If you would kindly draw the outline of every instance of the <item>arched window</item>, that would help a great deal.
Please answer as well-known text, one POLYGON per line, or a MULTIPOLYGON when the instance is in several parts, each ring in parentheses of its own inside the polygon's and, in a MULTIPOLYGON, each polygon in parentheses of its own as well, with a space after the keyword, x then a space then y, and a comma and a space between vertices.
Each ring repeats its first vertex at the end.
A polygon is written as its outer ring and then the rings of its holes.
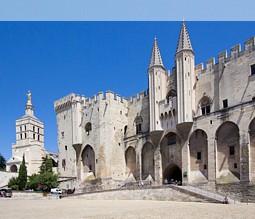
POLYGON ((142 124, 143 120, 141 116, 137 116, 135 119, 134 124, 135 122, 136 128, 136 134, 138 134, 142 132, 142 124))
POLYGON ((209 97, 205 96, 200 100, 201 112, 202 115, 209 114, 211 111, 211 99, 209 97))
POLYGON ((88 122, 85 126, 85 131, 88 136, 91 130, 92 130, 92 126, 90 122, 88 122))

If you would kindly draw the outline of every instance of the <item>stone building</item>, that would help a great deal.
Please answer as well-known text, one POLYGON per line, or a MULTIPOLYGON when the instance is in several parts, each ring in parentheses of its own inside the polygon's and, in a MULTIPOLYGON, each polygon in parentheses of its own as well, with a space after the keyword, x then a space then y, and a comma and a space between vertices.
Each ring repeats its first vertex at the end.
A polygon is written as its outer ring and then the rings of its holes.
POLYGON ((226 51, 219 54, 217 64, 214 58, 208 60, 205 67, 201 64, 195 66, 195 56, 185 23, 183 20, 175 56, 175 64, 171 73, 165 69, 157 42, 155 38, 148 70, 149 91, 141 93, 127 99, 111 92, 99 93, 92 98, 71 94, 55 101, 54 106, 56 112, 58 131, 59 164, 58 171, 60 176, 75 179, 75 185, 81 187, 93 179, 101 180, 102 184, 109 182, 122 181, 149 180, 157 184, 161 184, 167 181, 176 180, 185 183, 200 185, 230 184, 255 183, 255 56, 254 37, 246 41, 243 51, 240 45, 232 46, 229 57, 226 51))
MULTIPOLYGON (((34 107, 32 104, 31 94, 29 90, 27 94, 28 99, 25 108, 25 115, 20 118, 16 120, 16 144, 12 144, 12 157, 7 161, 6 166, 6 171, 9 172, 14 172, 12 173, 18 172, 21 162, 22 164, 22 158, 24 154, 28 176, 39 172, 39 168, 42 162, 42 157, 48 156, 48 157, 53 159, 54 163, 57 164, 57 154, 45 150, 44 145, 44 124, 39 119, 34 116, 34 107)), ((55 172, 57 171, 55 167, 55 172)))

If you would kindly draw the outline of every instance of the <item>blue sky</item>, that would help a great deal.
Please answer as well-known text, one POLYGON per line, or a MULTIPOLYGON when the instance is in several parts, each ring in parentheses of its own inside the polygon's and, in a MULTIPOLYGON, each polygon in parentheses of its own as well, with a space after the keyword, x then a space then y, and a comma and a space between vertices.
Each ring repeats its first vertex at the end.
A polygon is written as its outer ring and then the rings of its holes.
MULTIPOLYGON (((57 152, 57 140, 56 117, 53 105, 54 101, 72 92, 90 97, 100 91, 110 90, 125 97, 129 97, 140 91, 147 89, 147 73, 154 37, 156 36, 165 67, 171 71, 174 66, 174 56, 181 26, 180 22, 0 22, 0 90, 1 94, 0 152, 8 160, 11 155, 11 146, 15 141, 15 120, 24 115, 27 98, 26 94, 29 89, 32 93, 32 101, 35 108, 35 116, 45 123, 45 149, 57 152)), ((221 51, 228 50, 240 42, 242 49, 245 40, 255 36, 255 22, 187 22, 187 26, 195 54, 196 65, 213 57, 217 60, 217 56, 221 51)))

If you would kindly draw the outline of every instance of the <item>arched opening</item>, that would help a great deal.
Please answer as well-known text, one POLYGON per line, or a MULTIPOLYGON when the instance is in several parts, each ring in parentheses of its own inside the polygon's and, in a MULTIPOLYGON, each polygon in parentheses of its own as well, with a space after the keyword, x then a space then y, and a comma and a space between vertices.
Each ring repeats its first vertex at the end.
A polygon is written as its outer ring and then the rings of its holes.
POLYGON ((155 179, 154 161, 154 148, 152 144, 148 142, 143 146, 142 151, 142 179, 145 180, 149 177, 150 178, 155 179))
POLYGON ((87 135, 89 135, 92 129, 92 126, 90 122, 88 122, 85 126, 85 131, 87 135))
POLYGON ((251 180, 254 181, 255 181, 255 117, 251 122, 249 126, 250 142, 250 166, 251 180))
MULTIPOLYGON (((181 166, 182 164, 181 149, 181 141, 179 137, 176 133, 171 132, 166 135, 165 135, 160 144, 162 165, 162 170, 164 170, 169 167, 169 165, 174 163, 175 164, 178 166, 181 166)), ((165 174, 162 171, 163 175, 165 174)))
POLYGON ((200 182, 204 180, 207 180, 208 176, 208 148, 207 135, 203 130, 199 129, 193 132, 189 140, 189 144, 190 164, 190 169, 189 180, 195 182, 195 181, 200 182))
POLYGON ((87 145, 84 149, 82 155, 83 171, 85 173, 93 173, 95 177, 96 176, 95 169, 95 154, 93 148, 89 145, 87 145))
POLYGON ((218 174, 217 181, 220 183, 227 183, 239 181, 240 177, 240 152, 239 133, 239 129, 237 125, 235 123, 231 122, 224 122, 218 129, 216 133, 217 145, 217 168, 218 174))
POLYGON ((163 175, 163 179, 165 184, 168 183, 176 183, 181 184, 182 182, 182 172, 180 168, 175 164, 171 164, 166 168, 165 169, 163 175))
POLYGON ((125 155, 126 167, 126 173, 129 177, 132 174, 135 178, 136 176, 136 153, 134 148, 133 147, 129 147, 126 151, 125 155))
POLYGON ((17 172, 18 170, 16 165, 12 165, 10 168, 10 171, 13 172, 17 172))

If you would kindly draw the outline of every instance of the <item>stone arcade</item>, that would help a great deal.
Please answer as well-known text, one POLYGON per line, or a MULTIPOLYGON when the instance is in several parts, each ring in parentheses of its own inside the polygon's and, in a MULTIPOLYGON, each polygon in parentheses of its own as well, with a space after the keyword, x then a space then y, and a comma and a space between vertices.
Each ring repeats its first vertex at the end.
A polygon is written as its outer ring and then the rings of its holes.
POLYGON ((172 179, 191 184, 212 186, 217 185, 246 183, 250 185, 255 184, 255 56, 254 37, 245 42, 243 51, 240 45, 233 46, 228 57, 226 51, 219 54, 217 64, 214 58, 207 60, 205 69, 202 64, 195 65, 195 56, 185 23, 183 20, 175 56, 175 65, 171 73, 165 69, 157 42, 155 38, 148 70, 149 93, 143 92, 127 99, 109 91, 87 98, 72 93, 54 102, 57 119, 58 133, 59 165, 58 170, 61 177, 73 178, 73 185, 67 180, 65 187, 74 186, 84 188, 86 184, 94 179, 101 180, 101 184, 132 181, 138 180, 151 181, 156 184, 161 184, 172 179))

